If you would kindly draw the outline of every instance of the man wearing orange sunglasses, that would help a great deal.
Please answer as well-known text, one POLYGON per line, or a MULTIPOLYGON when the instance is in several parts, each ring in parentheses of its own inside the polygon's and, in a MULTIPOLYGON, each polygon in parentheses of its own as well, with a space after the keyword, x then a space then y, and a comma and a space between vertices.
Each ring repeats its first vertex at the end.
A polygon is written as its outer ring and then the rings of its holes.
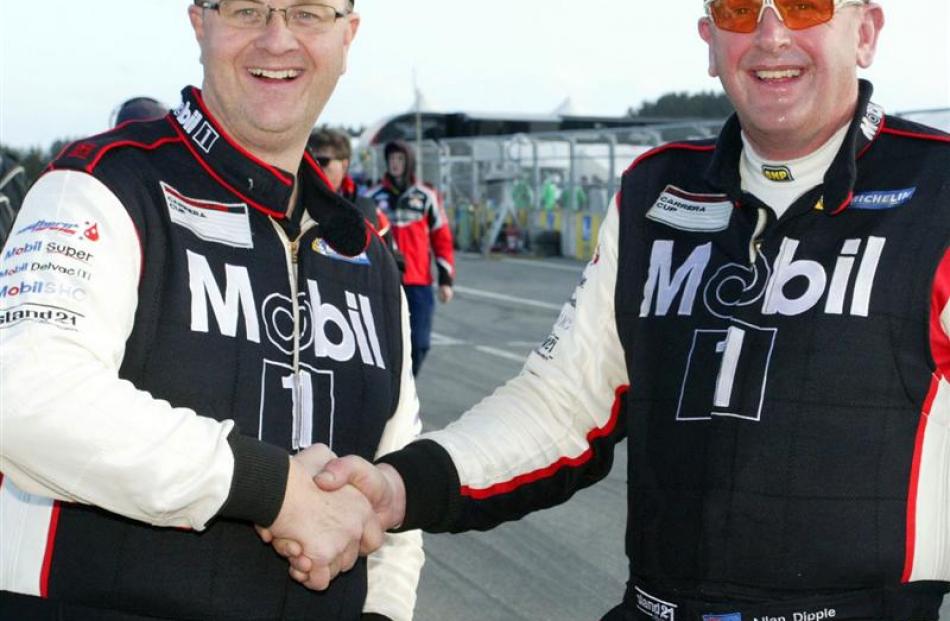
MULTIPOLYGON (((631 573, 623 603, 603 617, 610 621, 934 621, 950 579, 950 156, 950 135, 885 114, 856 70, 871 64, 884 17, 878 4, 848 0, 706 0, 698 32, 708 44, 710 74, 718 76, 737 111, 716 139, 666 144, 642 156, 625 172, 617 201, 601 231, 598 251, 547 341, 527 359, 524 371, 453 424, 371 464, 350 456, 330 463, 317 482, 325 489, 353 481, 371 501, 385 524, 444 533, 486 528, 560 502, 608 474, 616 442, 629 441, 627 545, 631 573)), ((294 557, 295 571, 307 571, 307 560, 294 557)))

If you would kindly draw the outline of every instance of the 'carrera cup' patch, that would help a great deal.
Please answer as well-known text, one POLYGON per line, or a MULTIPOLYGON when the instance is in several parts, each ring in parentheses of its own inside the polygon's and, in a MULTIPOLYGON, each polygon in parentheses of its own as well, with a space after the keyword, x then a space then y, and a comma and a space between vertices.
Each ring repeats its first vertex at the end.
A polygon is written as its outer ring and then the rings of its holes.
POLYGON ((718 232, 726 229, 732 216, 733 204, 725 194, 697 194, 688 192, 669 184, 645 216, 656 222, 662 223, 677 229, 693 232, 718 232))
POLYGON ((201 239, 234 247, 252 249, 253 243, 251 234, 248 207, 245 203, 228 204, 191 198, 185 196, 164 182, 160 182, 170 217, 172 222, 189 230, 201 239))

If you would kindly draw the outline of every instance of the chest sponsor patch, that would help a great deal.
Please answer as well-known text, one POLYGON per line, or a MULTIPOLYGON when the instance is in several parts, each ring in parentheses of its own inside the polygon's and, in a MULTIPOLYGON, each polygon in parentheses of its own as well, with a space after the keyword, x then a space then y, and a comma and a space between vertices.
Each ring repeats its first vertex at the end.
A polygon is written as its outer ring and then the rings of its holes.
POLYGON ((363 265, 370 265, 371 263, 366 253, 351 257, 341 254, 335 250, 322 238, 316 238, 311 245, 312 250, 316 253, 326 257, 332 259, 354 264, 363 265))
POLYGON ((716 232, 726 229, 732 216, 733 204, 725 194, 697 194, 688 192, 669 184, 645 216, 656 222, 662 223, 677 229, 692 232, 716 232))
POLYGON ((239 248, 253 248, 248 209, 247 205, 243 203, 228 204, 187 197, 166 183, 160 182, 170 218, 172 222, 189 230, 201 239, 239 248))
POLYGON ((895 190, 885 190, 865 192, 855 195, 852 200, 851 206, 856 209, 871 210, 884 210, 898 207, 910 201, 916 193, 917 187, 895 190))

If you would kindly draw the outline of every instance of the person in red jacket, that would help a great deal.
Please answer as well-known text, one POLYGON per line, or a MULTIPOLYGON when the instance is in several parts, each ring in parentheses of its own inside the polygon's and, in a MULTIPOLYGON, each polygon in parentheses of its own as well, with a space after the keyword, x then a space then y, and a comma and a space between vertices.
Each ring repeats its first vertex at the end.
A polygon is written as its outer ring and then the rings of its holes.
POLYGON ((453 242, 448 220, 438 197, 433 189, 416 181, 414 174, 414 157, 410 146, 405 141, 397 140, 387 144, 384 149, 387 165, 387 171, 381 183, 369 191, 368 195, 389 218, 395 243, 405 258, 405 270, 403 274, 403 284, 409 303, 413 373, 417 374, 430 347, 432 319, 434 308, 432 261, 434 253, 438 275, 438 295, 440 302, 447 303, 453 298, 454 264, 453 242))

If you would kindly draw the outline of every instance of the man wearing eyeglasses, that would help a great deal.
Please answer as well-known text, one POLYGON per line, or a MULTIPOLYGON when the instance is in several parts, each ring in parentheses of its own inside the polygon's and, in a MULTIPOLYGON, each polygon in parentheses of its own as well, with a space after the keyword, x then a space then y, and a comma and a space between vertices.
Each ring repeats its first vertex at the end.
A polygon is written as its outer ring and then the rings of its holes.
POLYGON ((126 123, 111 132, 70 144, 31 189, 10 235, 0 267, 0 377, 3 438, 0 457, 0 619, 67 621, 391 619, 411 620, 422 553, 419 533, 384 535, 369 502, 353 487, 330 493, 317 489, 312 478, 334 451, 372 458, 406 444, 419 430, 408 340, 408 313, 393 258, 352 205, 338 196, 305 148, 311 129, 343 72, 360 20, 347 0, 261 3, 254 0, 196 1, 188 10, 205 69, 202 89, 186 87, 180 107, 162 119, 126 123), (269 528, 260 536, 290 538, 322 566, 300 585, 289 576, 286 561, 261 542, 254 525, 269 528), (382 545, 368 560, 358 556, 382 545))
MULTIPOLYGON (((871 101, 871 85, 857 79, 857 68, 870 66, 884 18, 876 3, 842 0, 707 0, 698 31, 708 44, 710 74, 719 77, 738 113, 727 121, 718 139, 667 144, 641 156, 623 175, 621 192, 602 229, 598 251, 546 342, 530 356, 522 373, 454 423, 382 458, 377 468, 353 456, 330 462, 317 481, 325 488, 355 480, 389 525, 439 532, 483 529, 563 501, 609 472, 615 443, 627 438, 629 455, 627 537, 630 577, 624 600, 604 620, 713 621, 935 620, 950 577, 950 189, 950 135, 887 115, 871 101)), ((308 571, 308 559, 295 557, 295 571, 308 571)))

